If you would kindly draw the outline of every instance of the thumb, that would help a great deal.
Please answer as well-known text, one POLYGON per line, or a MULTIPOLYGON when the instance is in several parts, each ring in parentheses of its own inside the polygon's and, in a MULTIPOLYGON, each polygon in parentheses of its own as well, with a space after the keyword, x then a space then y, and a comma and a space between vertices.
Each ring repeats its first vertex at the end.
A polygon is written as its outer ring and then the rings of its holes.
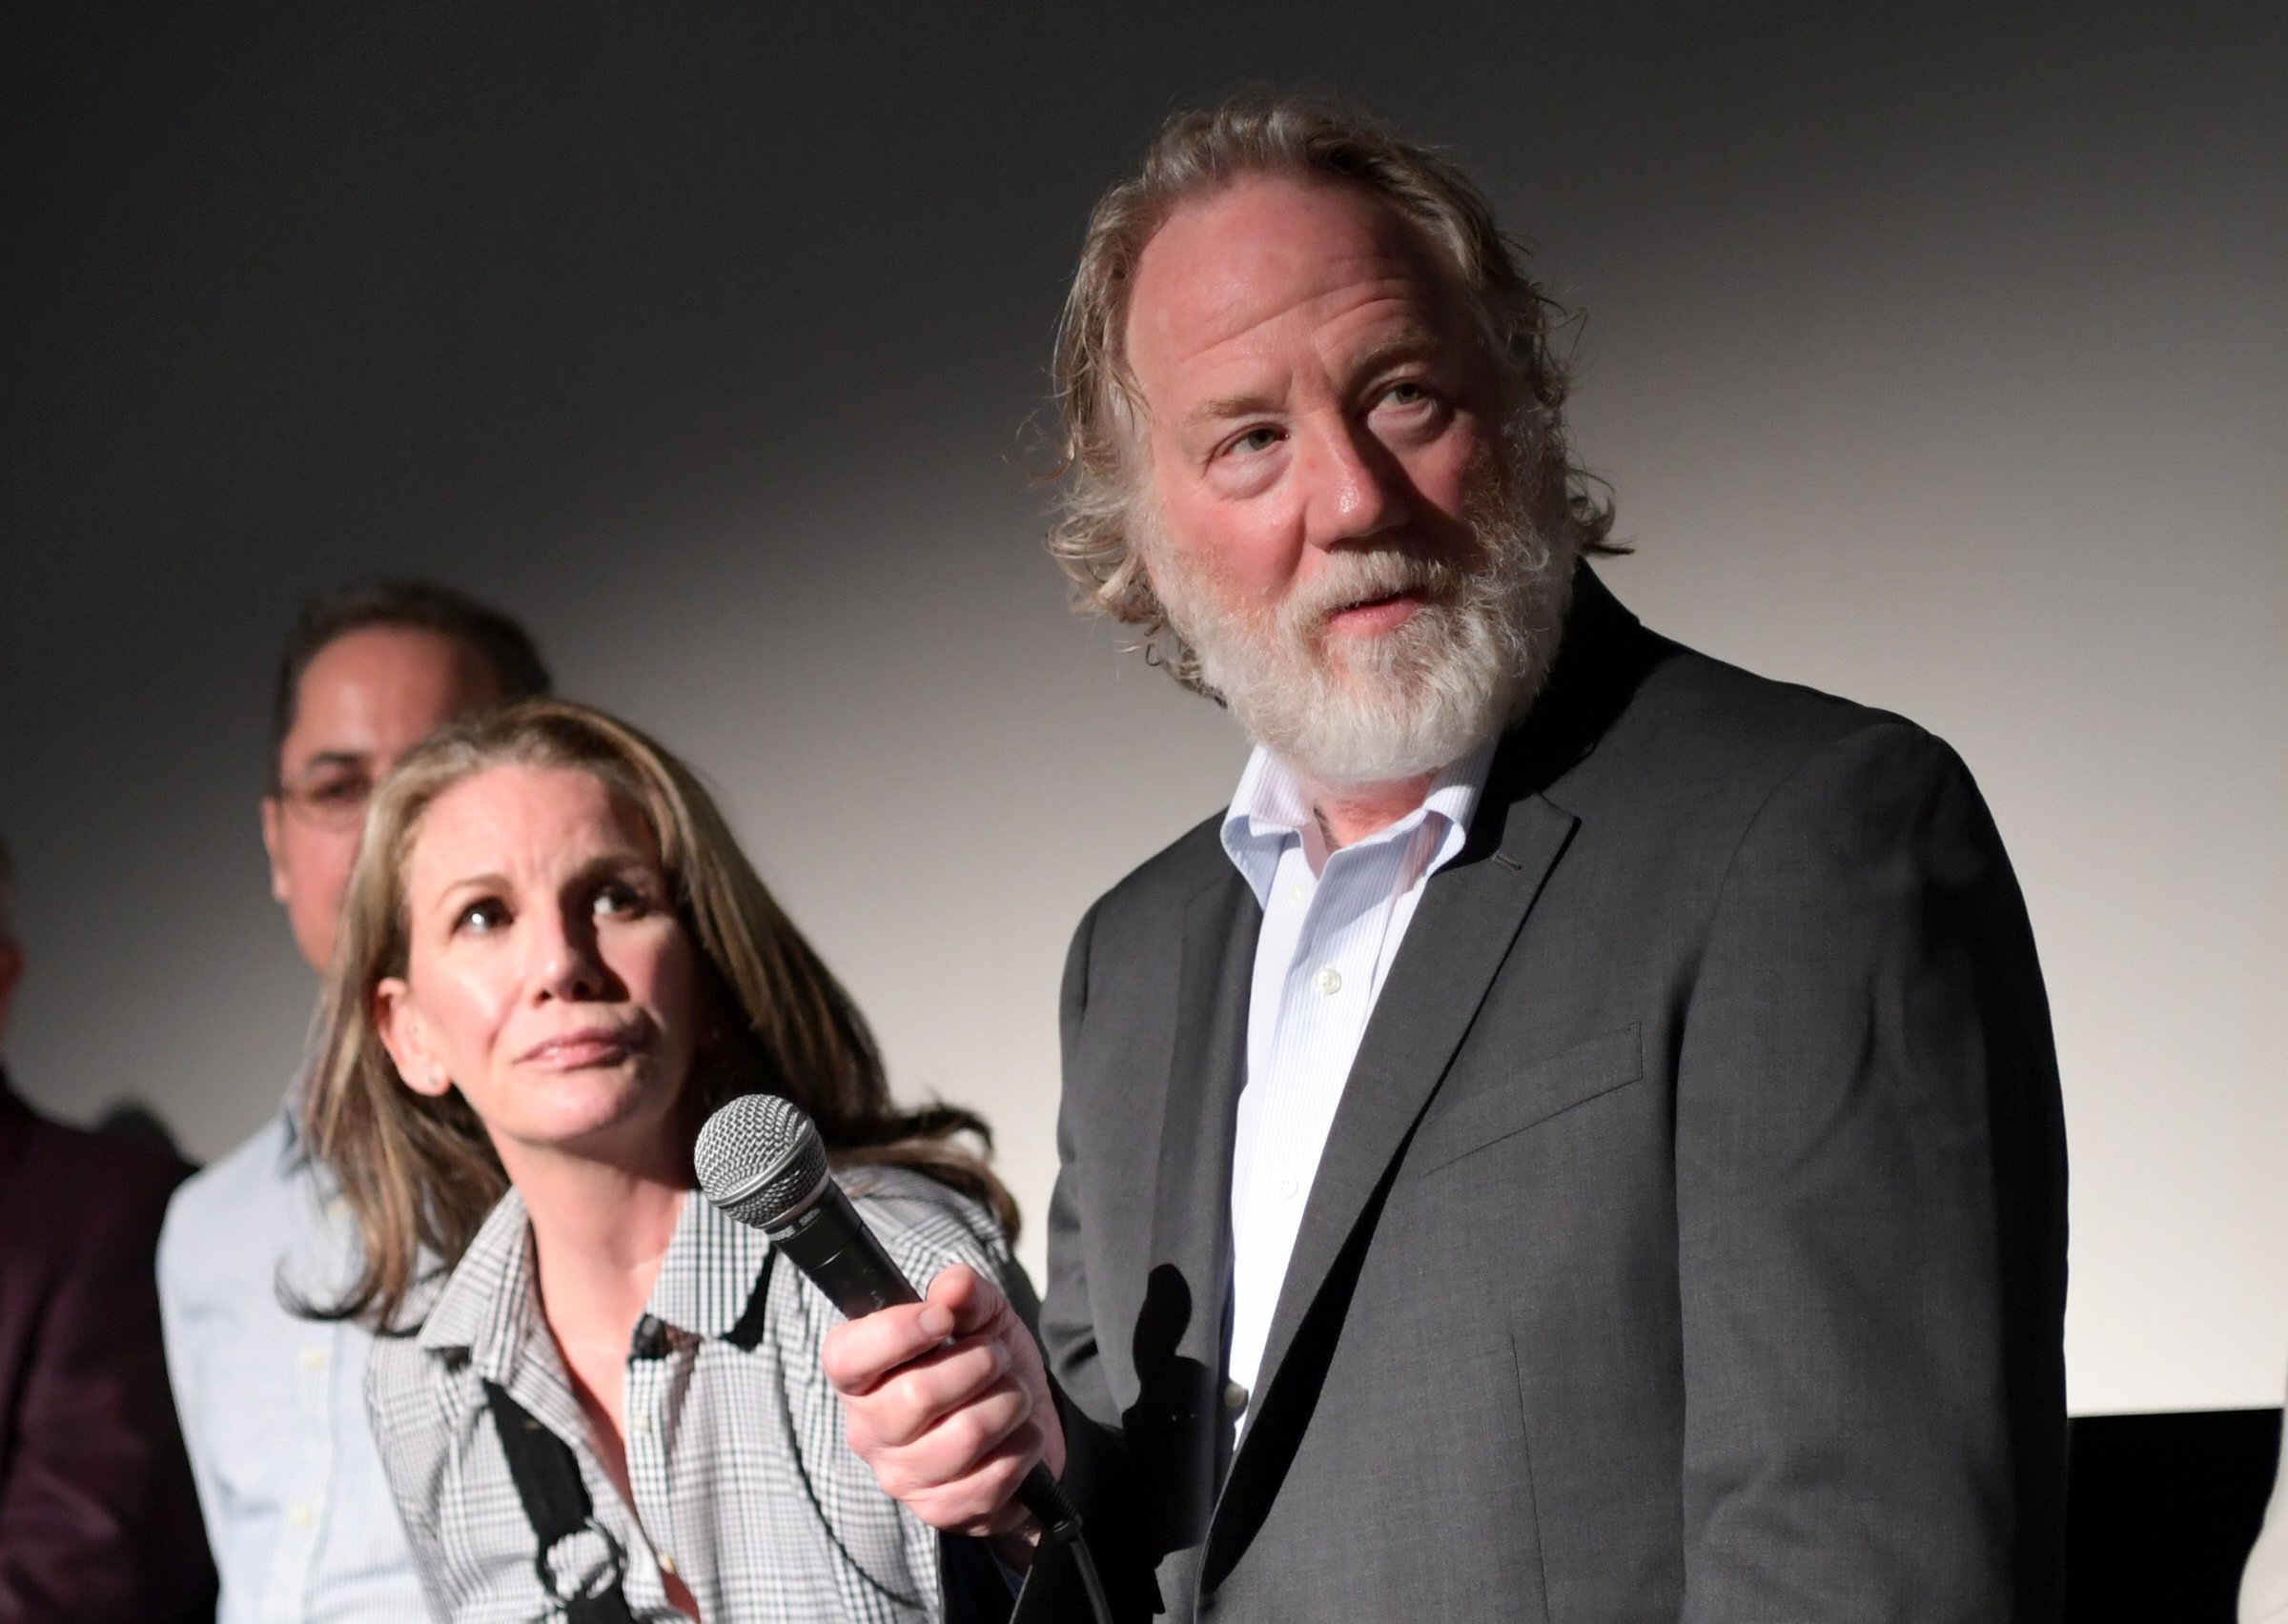
POLYGON ((919 1322, 924 1331, 936 1336, 967 1336, 991 1329, 1009 1309, 1005 1298, 996 1287, 969 1265, 956 1263, 940 1270, 930 1282, 919 1322))

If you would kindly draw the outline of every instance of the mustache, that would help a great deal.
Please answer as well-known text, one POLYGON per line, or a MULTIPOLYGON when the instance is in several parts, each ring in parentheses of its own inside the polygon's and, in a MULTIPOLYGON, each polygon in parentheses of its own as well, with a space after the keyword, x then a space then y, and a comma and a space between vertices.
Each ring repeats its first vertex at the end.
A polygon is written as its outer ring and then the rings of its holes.
POLYGON ((1312 581, 1296 591, 1282 607, 1281 617, 1290 632, 1311 632, 1341 610, 1394 596, 1412 595, 1437 601, 1452 600, 1462 589, 1472 574, 1464 565, 1444 556, 1394 544, 1331 555, 1312 581))

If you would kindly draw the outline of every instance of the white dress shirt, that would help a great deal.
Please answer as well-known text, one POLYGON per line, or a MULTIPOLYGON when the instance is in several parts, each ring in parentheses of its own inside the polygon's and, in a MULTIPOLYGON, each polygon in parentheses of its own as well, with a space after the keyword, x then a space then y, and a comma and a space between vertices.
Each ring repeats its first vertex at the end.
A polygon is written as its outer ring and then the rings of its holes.
POLYGON ((184 1184, 170 1205, 158 1249, 157 1275, 170 1378, 220 1581, 219 1624, 395 1624, 422 1616, 423 1599, 367 1419, 363 1394, 372 1335, 357 1324, 299 1318, 280 1298, 281 1288, 323 1305, 348 1286, 357 1257, 356 1226, 338 1201, 331 1172, 311 1157, 295 1115, 298 1082, 276 1115, 252 1139, 184 1184))
POLYGON ((1234 1253, 1227 1375, 1232 1411, 1249 1410, 1272 1318, 1320 1156, 1364 1030, 1428 878, 1460 854, 1495 750, 1490 741, 1437 776, 1420 807, 1372 836, 1329 853, 1299 784, 1288 769, 1260 747, 1250 758, 1221 829, 1223 847, 1263 907, 1249 1005, 1245 1080, 1237 1109, 1231 1210, 1234 1253))

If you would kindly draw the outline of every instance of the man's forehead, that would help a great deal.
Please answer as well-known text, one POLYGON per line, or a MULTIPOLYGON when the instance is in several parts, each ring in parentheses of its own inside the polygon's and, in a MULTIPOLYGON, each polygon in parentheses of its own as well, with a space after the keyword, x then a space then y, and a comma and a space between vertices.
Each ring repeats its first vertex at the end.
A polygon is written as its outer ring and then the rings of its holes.
POLYGON ((285 744, 289 756, 352 755, 378 749, 395 752, 429 729, 496 697, 498 681, 484 657, 457 638, 423 627, 382 625, 354 629, 328 642, 313 657, 297 680, 294 721, 285 744))
POLYGON ((1378 342, 1399 342, 1410 327, 1418 342, 1429 344, 1452 333, 1460 280, 1420 230, 1375 194, 1347 184, 1266 175, 1248 177, 1175 209, 1139 254, 1128 315, 1126 350, 1139 374, 1213 357, 1284 318, 1345 320, 1377 330, 1378 342))

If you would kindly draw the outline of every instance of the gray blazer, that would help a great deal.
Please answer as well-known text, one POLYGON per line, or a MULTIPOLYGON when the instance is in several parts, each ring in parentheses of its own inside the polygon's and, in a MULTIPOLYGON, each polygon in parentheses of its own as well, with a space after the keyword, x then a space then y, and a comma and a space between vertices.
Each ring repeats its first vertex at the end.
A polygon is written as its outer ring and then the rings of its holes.
MULTIPOLYGON (((1064 1092, 1042 1336, 1066 1404, 1072 1486, 1124 1616, 1262 1620, 2005 1621, 2056 1616, 2062 1525, 2065 1166, 2060 1102, 2046 1004, 2022 900, 1971 775, 1945 744, 1903 720, 1727 667, 1644 631, 1584 569, 1552 685, 1500 750, 1464 853, 1430 881, 1363 1039, 1321 1161, 1274 1319, 1247 1434, 1234 1440, 1223 1391, 1230 1170, 1257 907, 1204 822, 1100 899, 1077 930, 1064 985, 1064 1092)), ((1023 1620, 1084 1616, 1067 1561, 1041 1559, 1017 1606, 1023 1620)))

